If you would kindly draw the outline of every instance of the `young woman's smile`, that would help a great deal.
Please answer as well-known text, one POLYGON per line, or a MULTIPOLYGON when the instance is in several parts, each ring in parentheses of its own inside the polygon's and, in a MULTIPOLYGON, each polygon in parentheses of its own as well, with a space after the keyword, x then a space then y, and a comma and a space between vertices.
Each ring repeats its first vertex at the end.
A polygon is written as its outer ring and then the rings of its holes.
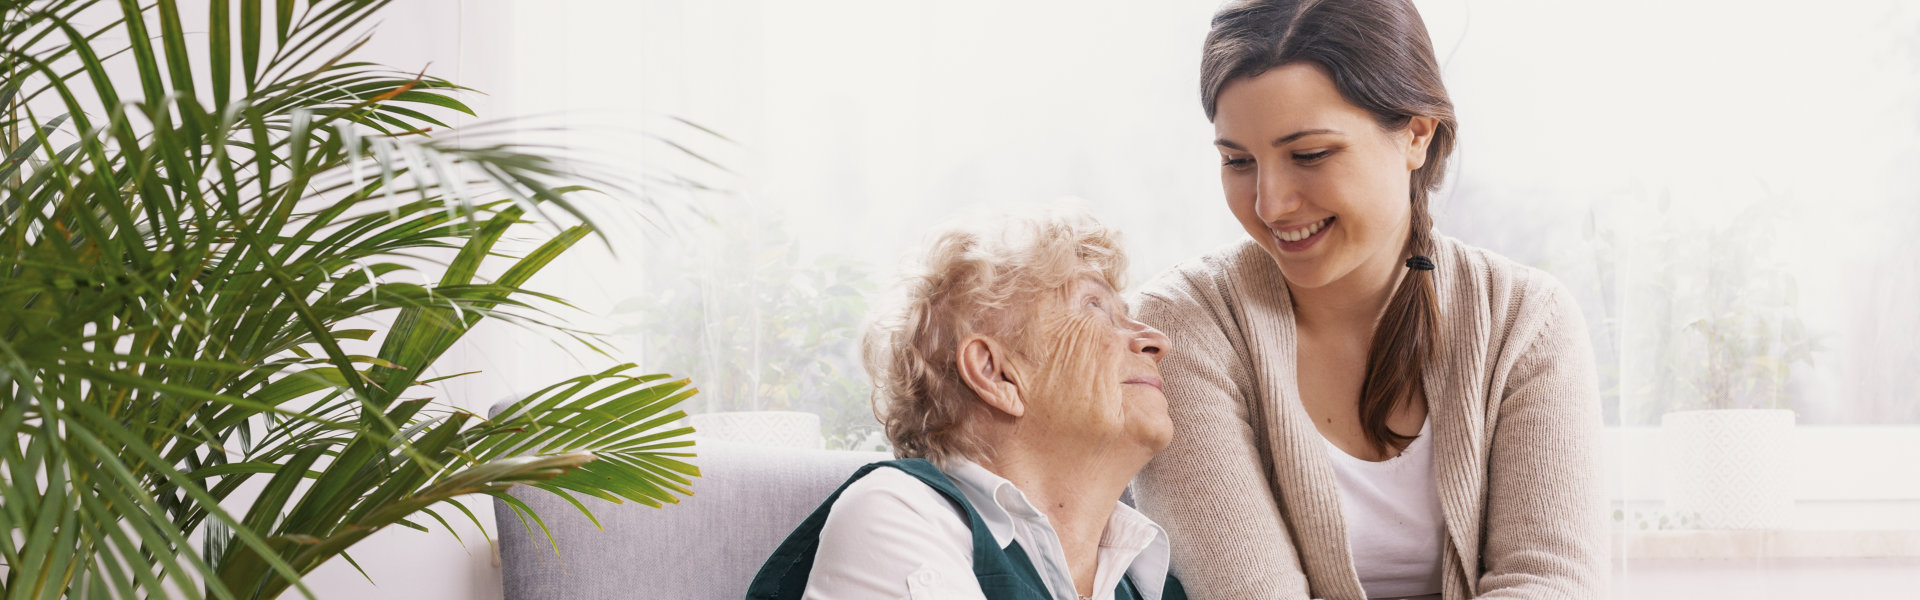
POLYGON ((1301 226, 1293 227, 1279 227, 1271 228, 1277 246, 1282 252, 1291 253, 1299 253, 1304 252, 1311 248, 1331 230, 1336 221, 1336 217, 1328 217, 1325 219, 1311 222, 1301 226))

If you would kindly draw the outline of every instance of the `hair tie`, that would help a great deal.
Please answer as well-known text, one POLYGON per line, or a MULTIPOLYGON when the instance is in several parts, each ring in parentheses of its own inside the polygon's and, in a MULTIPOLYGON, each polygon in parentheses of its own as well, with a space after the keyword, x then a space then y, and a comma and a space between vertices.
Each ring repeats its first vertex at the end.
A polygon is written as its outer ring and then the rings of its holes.
POLYGON ((1435 269, 1434 263, 1428 257, 1415 255, 1409 258, 1405 263, 1408 268, 1419 271, 1431 271, 1435 269))

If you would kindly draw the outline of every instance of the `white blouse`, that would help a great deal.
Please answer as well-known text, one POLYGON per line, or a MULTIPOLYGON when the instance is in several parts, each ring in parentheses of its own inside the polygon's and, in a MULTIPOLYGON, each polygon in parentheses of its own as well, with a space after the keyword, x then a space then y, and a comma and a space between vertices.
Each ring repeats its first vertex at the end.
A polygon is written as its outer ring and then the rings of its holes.
MULTIPOLYGON (((820 535, 820 543, 803 598, 807 600, 876 600, 985 599, 972 570, 972 537, 964 512, 925 483, 898 469, 880 467, 847 488, 832 507, 820 535)), ((1078 600, 1057 534, 1045 516, 1011 482, 970 461, 956 459, 944 471, 979 514, 1001 549, 1019 541, 1055 600, 1078 600)), ((1098 548, 1094 600, 1112 600, 1121 577, 1130 575, 1144 600, 1160 600, 1169 568, 1169 540, 1161 527, 1131 507, 1117 502, 1098 548)))
POLYGON ((1325 443, 1335 473, 1354 566, 1368 598, 1396 598, 1440 594, 1442 584, 1444 524, 1437 489, 1429 419, 1416 439, 1396 457, 1376 463, 1353 457, 1329 441, 1325 443))

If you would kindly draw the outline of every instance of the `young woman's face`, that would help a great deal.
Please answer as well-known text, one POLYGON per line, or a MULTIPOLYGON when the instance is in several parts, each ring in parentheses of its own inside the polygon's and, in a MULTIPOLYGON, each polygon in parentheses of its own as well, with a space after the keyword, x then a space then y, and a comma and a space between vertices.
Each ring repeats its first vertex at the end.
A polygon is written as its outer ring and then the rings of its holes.
POLYGON ((1399 261, 1410 230, 1410 172, 1423 164, 1432 129, 1421 120, 1399 131, 1384 131, 1368 112, 1345 101, 1321 67, 1310 63, 1295 62, 1225 84, 1217 99, 1215 119, 1216 145, 1223 159, 1222 180, 1227 202, 1244 229, 1277 261, 1290 285, 1308 288, 1324 287, 1370 265, 1375 272, 1399 261))

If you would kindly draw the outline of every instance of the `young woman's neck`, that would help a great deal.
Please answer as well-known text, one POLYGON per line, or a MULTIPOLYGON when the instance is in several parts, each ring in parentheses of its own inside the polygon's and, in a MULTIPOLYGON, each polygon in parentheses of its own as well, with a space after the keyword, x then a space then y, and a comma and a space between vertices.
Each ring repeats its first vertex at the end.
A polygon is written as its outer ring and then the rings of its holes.
POLYGON ((1380 255, 1360 265, 1344 277, 1323 286, 1312 288, 1289 286, 1293 302, 1296 322, 1300 328, 1322 331, 1372 331, 1406 271, 1399 253, 1380 255))

